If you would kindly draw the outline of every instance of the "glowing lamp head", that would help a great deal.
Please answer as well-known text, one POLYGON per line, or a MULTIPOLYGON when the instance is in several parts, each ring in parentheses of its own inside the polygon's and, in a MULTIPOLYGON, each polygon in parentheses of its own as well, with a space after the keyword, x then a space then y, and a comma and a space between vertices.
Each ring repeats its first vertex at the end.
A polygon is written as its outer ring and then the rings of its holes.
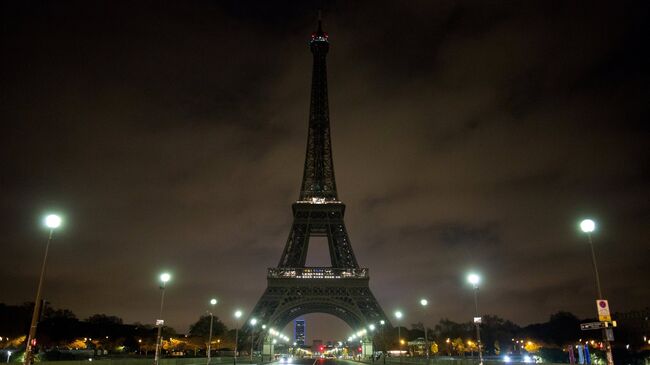
POLYGON ((46 216, 44 221, 46 226, 51 229, 55 229, 59 227, 61 225, 62 221, 61 217, 55 214, 51 214, 46 216))
POLYGON ((481 279, 479 275, 474 273, 472 273, 467 276, 467 278, 468 282, 473 285, 476 286, 480 283, 481 279))
POLYGON ((595 221, 594 221, 590 219, 585 219, 581 221, 580 225, 580 229, 585 233, 590 233, 594 231, 595 231, 596 226, 595 221))
POLYGON ((218 303, 217 299, 214 298, 210 300, 210 304, 212 305, 216 305, 218 303))
POLYGON ((397 319, 401 319, 403 316, 402 312, 400 311, 395 311, 395 313, 394 314, 397 319))
POLYGON ((422 299, 421 298, 420 303, 423 306, 427 306, 428 304, 428 300, 426 299, 422 299))
POLYGON ((242 314, 243 314, 241 310, 236 310, 234 314, 235 318, 237 318, 237 319, 241 318, 242 314))
POLYGON ((370 324, 369 327, 370 330, 373 331, 377 328, 375 326, 374 324, 370 324))
POLYGON ((257 324, 257 320, 256 318, 252 318, 250 321, 250 323, 253 327, 254 326, 257 324))
POLYGON ((168 273, 164 273, 160 275, 160 280, 164 283, 168 282, 171 278, 171 275, 168 273))
POLYGON ((380 320, 380 325, 385 325, 385 321, 384 320, 380 320))

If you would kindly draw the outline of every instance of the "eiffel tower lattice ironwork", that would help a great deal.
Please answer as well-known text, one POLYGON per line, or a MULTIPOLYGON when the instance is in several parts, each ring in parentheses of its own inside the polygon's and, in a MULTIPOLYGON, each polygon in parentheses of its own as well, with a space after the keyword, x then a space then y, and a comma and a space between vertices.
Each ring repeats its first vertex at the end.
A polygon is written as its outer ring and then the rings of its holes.
POLYGON ((334 173, 330 133, 326 65, 326 58, 329 48, 328 36, 323 30, 319 19, 318 30, 311 35, 310 48, 313 55, 313 68, 307 148, 301 189, 299 199, 292 206, 294 221, 278 266, 268 269, 268 286, 249 317, 270 327, 283 328, 293 319, 308 313, 325 313, 333 315, 341 319, 355 330, 373 323, 389 322, 369 287, 369 274, 367 268, 360 268, 353 251, 344 222, 345 205, 338 199, 334 173), (331 267, 305 267, 310 238, 315 236, 327 237, 331 262, 331 267))

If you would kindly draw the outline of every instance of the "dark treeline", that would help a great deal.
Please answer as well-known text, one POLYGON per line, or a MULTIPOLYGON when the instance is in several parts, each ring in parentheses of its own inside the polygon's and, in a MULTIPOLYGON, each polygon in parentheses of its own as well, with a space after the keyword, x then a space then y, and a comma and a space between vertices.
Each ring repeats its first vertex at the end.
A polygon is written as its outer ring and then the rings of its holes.
MULTIPOLYGON (((70 310, 53 308, 45 304, 38 327, 38 347, 42 349, 64 348, 93 350, 102 354, 125 354, 150 355, 155 347, 156 327, 151 324, 124 324, 121 318, 98 313, 80 321, 70 310)), ((581 320, 570 312, 556 312, 546 322, 522 326, 493 315, 484 315, 481 330, 483 349, 487 355, 541 353, 543 358, 556 362, 566 361, 566 355, 561 349, 588 340, 600 341, 601 331, 580 331, 580 323, 594 319, 581 320)), ((475 326, 470 322, 457 322, 447 319, 443 319, 433 326, 427 326, 428 341, 435 346, 437 354, 460 356, 476 351, 471 342, 475 339, 475 326)), ((188 332, 180 334, 170 327, 163 327, 163 350, 170 352, 180 352, 192 355, 205 354, 209 330, 210 316, 202 315, 190 327, 188 332)), ((12 306, 0 303, 0 334, 4 339, 0 344, 0 348, 21 347, 23 343, 7 341, 7 337, 18 340, 27 334, 32 312, 33 303, 12 306)), ((619 341, 614 343, 615 349, 629 351, 647 351, 650 345, 640 342, 643 336, 635 329, 619 326, 614 330, 619 341), (624 348, 631 343, 633 348, 624 348)), ((213 337, 213 349, 226 351, 234 348, 234 329, 229 329, 215 316, 212 329, 213 337)), ((374 341, 377 350, 386 350, 398 348, 398 329, 394 327, 382 328, 375 330, 374 341)), ((400 328, 401 339, 411 341, 424 338, 424 327, 421 322, 400 328)), ((239 348, 250 348, 249 336, 243 331, 239 337, 239 348)), ((405 346, 413 354, 417 354, 416 348, 405 346)))
MULTIPOLYGON (((152 355, 158 330, 154 325, 137 323, 125 324, 120 317, 102 314, 96 314, 81 320, 69 309, 55 309, 46 303, 41 314, 37 334, 37 347, 42 350, 51 349, 71 349, 92 351, 94 355, 125 354, 152 355)), ((33 309, 33 302, 20 305, 7 305, 0 303, 0 348, 24 348, 25 337, 28 331, 33 309)), ((179 334, 173 328, 165 326, 162 331, 164 351, 180 351, 196 354, 204 348, 208 338, 210 316, 201 316, 190 328, 187 334, 179 334)), ((227 350, 232 346, 231 333, 216 316, 213 322, 213 338, 219 340, 223 350, 227 350)))

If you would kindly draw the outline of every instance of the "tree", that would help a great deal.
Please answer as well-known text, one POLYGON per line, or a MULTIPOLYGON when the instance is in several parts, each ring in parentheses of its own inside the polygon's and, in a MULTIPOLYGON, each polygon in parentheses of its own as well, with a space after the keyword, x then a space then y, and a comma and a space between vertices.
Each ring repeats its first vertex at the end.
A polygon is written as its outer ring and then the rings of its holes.
MULTIPOLYGON (((207 349, 208 338, 209 339, 211 316, 209 315, 202 315, 195 323, 190 326, 189 335, 193 338, 201 338, 207 349)), ((226 334, 227 328, 223 322, 221 322, 217 316, 214 316, 212 322, 212 340, 215 341, 218 337, 222 337, 225 332, 226 334)))
POLYGON ((95 325, 112 325, 110 326, 118 325, 122 325, 124 321, 120 318, 115 316, 111 316, 103 314, 96 314, 91 316, 85 320, 88 323, 95 325))
POLYGON ((549 322, 529 325, 522 330, 522 337, 527 337, 538 340, 541 340, 546 343, 562 346, 575 342, 581 337, 580 325, 580 321, 573 313, 561 311, 550 316, 549 322))
POLYGON ((76 350, 81 349, 86 349, 87 347, 86 341, 85 340, 81 338, 78 338, 73 341, 69 343, 64 347, 68 347, 66 348, 76 350))
POLYGON ((464 355, 465 351, 466 351, 465 344, 462 338, 458 337, 451 340, 451 345, 454 352, 458 355, 464 355))
POLYGON ((77 333, 80 332, 80 322, 71 310, 63 309, 56 309, 56 310, 49 306, 49 303, 45 303, 43 318, 39 324, 38 338, 43 346, 63 345, 72 341, 77 337, 77 333))
POLYGON ((541 347, 540 345, 532 341, 527 341, 524 346, 525 350, 529 353, 535 353, 539 351, 541 347))
POLYGON ((436 342, 432 342, 430 346, 430 353, 435 355, 438 354, 439 350, 438 344, 436 342))

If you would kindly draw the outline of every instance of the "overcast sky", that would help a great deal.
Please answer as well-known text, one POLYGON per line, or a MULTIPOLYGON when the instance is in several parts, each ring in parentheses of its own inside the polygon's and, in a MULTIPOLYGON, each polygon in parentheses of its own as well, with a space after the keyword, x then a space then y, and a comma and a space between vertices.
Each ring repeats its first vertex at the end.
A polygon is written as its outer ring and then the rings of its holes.
MULTIPOLYGON (((153 323, 158 309, 157 275, 165 269, 174 274, 166 295, 165 319, 181 333, 205 311, 210 296, 221 299, 216 313, 230 326, 235 307, 249 313, 266 287, 266 268, 277 265, 291 225, 291 203, 298 198, 306 143, 312 58, 307 44, 320 6, 331 45, 328 62, 332 140, 339 198, 347 205, 346 224, 359 264, 370 269, 370 286, 386 313, 402 308, 406 325, 424 319, 416 301, 424 295, 431 303, 426 321, 431 325, 444 316, 462 322, 473 316, 472 293, 463 276, 472 269, 483 275, 480 310, 524 324, 546 320, 553 311, 569 310, 583 317, 595 315, 595 286, 586 237, 577 230, 578 219, 591 215, 599 224, 594 240, 604 292, 614 312, 650 306, 647 277, 650 254, 650 196, 648 2, 475 1, 315 2, 148 2, 79 2, 2 2, 0 102, 1 137, 0 302, 11 304, 33 301, 47 233, 40 221, 43 213, 55 209, 66 218, 51 247, 43 296, 56 307, 70 308, 82 319, 96 312, 117 315, 129 322, 153 323)), ((322 315, 308 317, 308 339, 346 338, 350 330, 338 319, 322 315)), ((311 244, 308 265, 329 264, 323 240, 311 244)))

